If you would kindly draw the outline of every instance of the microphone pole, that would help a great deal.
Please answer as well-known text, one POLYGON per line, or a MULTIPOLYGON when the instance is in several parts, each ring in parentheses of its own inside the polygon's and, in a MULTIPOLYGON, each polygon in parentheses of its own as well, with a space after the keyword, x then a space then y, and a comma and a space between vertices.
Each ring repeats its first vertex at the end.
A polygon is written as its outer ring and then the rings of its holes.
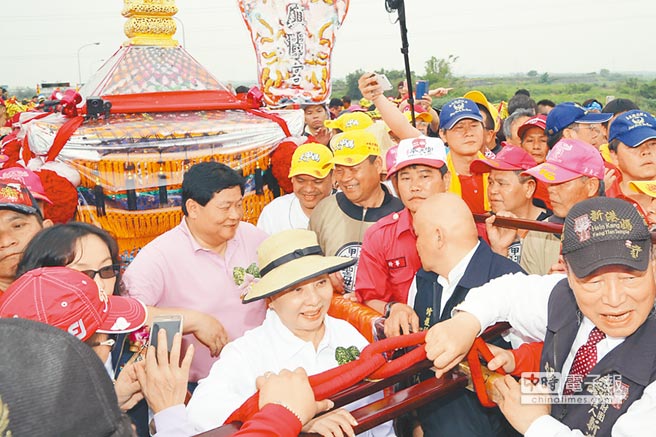
POLYGON ((405 68, 408 93, 408 102, 410 105, 412 125, 416 128, 416 118, 415 118, 413 90, 409 56, 409 45, 408 41, 404 0, 386 0, 386 10, 392 13, 395 9, 398 13, 398 20, 400 27, 402 44, 401 51, 404 57, 405 68))

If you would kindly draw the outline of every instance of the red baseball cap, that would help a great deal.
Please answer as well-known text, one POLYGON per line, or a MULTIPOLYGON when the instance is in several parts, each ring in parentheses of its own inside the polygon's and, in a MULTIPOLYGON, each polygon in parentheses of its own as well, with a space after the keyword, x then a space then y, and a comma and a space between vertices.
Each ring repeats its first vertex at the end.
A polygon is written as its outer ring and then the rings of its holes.
POLYGON ((474 160, 469 167, 472 173, 485 173, 491 170, 511 171, 526 170, 537 165, 533 157, 522 148, 511 145, 505 145, 502 149, 494 158, 486 158, 474 160))
POLYGON ((0 181, 0 209, 7 209, 30 215, 41 215, 41 212, 33 196, 27 188, 18 181, 0 181))
POLYGON ((522 137, 525 131, 533 127, 540 128, 543 132, 546 128, 546 123, 547 115, 539 114, 525 121, 518 129, 518 134, 517 132, 518 137, 522 137))
POLYGON ((147 314, 145 306, 137 299, 120 296, 108 295, 97 287, 96 282, 81 272, 64 267, 44 267, 28 271, 12 283, 0 298, 0 318, 15 317, 42 322, 66 331, 84 341, 91 337, 95 332, 110 334, 128 333, 137 330, 145 324, 147 314))
POLYGON ((28 189, 35 199, 46 201, 48 203, 52 204, 52 201, 46 196, 44 187, 38 175, 37 175, 32 171, 26 168, 20 167, 12 167, 0 170, 0 181, 5 182, 18 181, 28 189))

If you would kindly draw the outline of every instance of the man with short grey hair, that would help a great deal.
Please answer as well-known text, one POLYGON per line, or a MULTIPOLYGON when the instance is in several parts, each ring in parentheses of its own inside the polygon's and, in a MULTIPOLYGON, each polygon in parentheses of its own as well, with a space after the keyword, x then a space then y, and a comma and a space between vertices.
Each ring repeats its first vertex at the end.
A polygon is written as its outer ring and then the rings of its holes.
POLYGON ((526 121, 535 115, 534 111, 527 109, 518 109, 511 114, 504 120, 503 127, 503 132, 506 139, 506 143, 509 144, 520 147, 521 145, 521 139, 518 134, 519 127, 526 121))

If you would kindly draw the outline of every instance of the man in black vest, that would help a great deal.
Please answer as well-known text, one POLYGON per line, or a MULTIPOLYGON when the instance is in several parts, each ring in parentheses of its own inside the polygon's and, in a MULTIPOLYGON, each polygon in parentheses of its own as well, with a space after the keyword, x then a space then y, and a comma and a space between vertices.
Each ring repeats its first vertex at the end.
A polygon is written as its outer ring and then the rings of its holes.
POLYGON ((544 342, 540 368, 543 376, 557 382, 550 398, 554 403, 530 404, 532 386, 524 379, 521 384, 508 375, 497 382, 498 403, 505 416, 516 429, 527 436, 611 435, 624 436, 650 435, 656 428, 656 313, 654 306, 656 296, 655 263, 652 255, 650 234, 643 219, 632 205, 620 199, 594 198, 580 202, 569 211, 564 224, 562 251, 567 268, 567 275, 527 276, 520 274, 506 275, 470 292, 451 320, 436 325, 428 332, 426 350, 439 376, 456 364, 466 352, 481 329, 497 321, 506 320, 529 339, 544 342))

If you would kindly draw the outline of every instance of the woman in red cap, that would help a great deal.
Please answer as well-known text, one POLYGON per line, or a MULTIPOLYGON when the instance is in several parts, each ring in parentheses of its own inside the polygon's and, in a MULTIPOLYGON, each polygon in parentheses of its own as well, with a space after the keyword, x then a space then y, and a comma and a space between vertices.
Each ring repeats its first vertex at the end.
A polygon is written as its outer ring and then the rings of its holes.
POLYGON ((113 362, 110 354, 116 345, 129 346, 124 334, 138 330, 146 323, 147 312, 145 306, 134 298, 119 296, 120 268, 117 243, 107 232, 93 225, 77 222, 42 229, 26 247, 17 269, 17 280, 9 287, 0 300, 0 317, 19 317, 32 319, 58 327, 74 335, 92 347, 107 369, 112 379, 117 375, 116 390, 122 410, 129 410, 142 398, 134 370, 127 366, 118 374, 118 355, 113 362), (39 301, 34 297, 39 285, 46 292, 39 301), (50 301, 51 305, 42 304, 43 311, 34 303, 50 301))

